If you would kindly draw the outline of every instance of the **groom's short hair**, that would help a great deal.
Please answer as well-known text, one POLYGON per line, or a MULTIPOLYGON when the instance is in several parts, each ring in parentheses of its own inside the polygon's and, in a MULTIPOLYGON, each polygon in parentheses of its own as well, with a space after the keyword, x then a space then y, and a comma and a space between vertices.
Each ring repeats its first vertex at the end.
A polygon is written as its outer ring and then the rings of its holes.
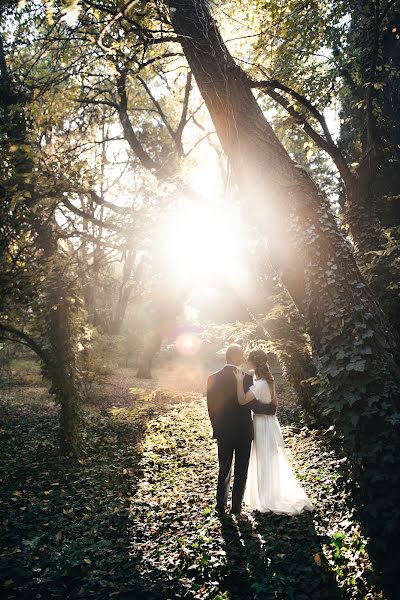
POLYGON ((239 352, 243 352, 243 351, 242 347, 238 344, 230 344, 226 350, 226 362, 228 363, 232 363, 235 357, 239 352))

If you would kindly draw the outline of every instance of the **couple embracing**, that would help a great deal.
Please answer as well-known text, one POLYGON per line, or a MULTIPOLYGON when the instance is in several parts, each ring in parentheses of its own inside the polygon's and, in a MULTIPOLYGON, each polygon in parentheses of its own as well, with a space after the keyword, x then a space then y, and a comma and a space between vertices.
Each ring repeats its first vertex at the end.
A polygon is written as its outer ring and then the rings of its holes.
POLYGON ((243 351, 239 345, 233 344, 226 350, 226 363, 223 368, 209 377, 207 384, 207 406, 213 430, 213 437, 217 439, 219 467, 216 509, 223 514, 226 510, 234 460, 234 473, 231 512, 237 515, 241 513, 243 497, 250 510, 292 515, 296 515, 305 510, 312 510, 313 506, 294 474, 286 456, 281 429, 276 415, 277 401, 274 381, 268 365, 266 353, 261 349, 252 350, 247 357, 247 370, 254 372, 254 376, 243 372, 240 368, 245 361, 243 351))

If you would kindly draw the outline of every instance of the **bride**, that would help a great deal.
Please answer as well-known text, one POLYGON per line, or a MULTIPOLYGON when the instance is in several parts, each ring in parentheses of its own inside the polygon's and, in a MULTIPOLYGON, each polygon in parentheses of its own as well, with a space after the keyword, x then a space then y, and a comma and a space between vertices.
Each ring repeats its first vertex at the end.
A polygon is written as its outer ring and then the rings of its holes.
MULTIPOLYGON (((313 510, 313 506, 296 477, 287 459, 281 429, 277 417, 273 415, 254 414, 254 440, 251 453, 245 500, 251 510, 292 515, 296 515, 305 510, 313 510)), ((273 380, 268 365, 266 353, 261 348, 250 352, 247 359, 248 369, 254 370, 255 381, 246 394, 243 388, 244 372, 237 370, 235 374, 237 381, 238 397, 240 405, 246 404, 254 399, 268 403, 275 399, 275 390, 273 380)))

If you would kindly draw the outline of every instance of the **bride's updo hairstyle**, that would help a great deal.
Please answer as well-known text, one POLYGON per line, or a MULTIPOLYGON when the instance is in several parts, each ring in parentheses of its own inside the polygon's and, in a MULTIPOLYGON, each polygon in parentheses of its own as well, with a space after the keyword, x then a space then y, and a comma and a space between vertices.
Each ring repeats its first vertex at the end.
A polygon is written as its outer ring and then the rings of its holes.
POLYGON ((255 368, 255 374, 258 379, 264 379, 268 381, 274 381, 268 364, 267 355, 263 350, 259 349, 251 350, 248 355, 247 360, 253 364, 255 368))

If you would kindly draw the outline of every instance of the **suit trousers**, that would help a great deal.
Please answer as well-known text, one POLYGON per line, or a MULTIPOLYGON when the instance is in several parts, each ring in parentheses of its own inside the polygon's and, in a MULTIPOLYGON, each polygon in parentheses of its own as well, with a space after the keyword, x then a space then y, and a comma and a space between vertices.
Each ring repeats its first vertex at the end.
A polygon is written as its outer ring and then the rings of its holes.
POLYGON ((243 440, 233 440, 217 439, 218 449, 219 471, 217 489, 217 508, 222 510, 226 508, 227 503, 232 473, 232 465, 234 457, 234 479, 232 493, 232 512, 240 513, 242 503, 246 484, 248 467, 250 456, 252 440, 247 438, 243 440))

